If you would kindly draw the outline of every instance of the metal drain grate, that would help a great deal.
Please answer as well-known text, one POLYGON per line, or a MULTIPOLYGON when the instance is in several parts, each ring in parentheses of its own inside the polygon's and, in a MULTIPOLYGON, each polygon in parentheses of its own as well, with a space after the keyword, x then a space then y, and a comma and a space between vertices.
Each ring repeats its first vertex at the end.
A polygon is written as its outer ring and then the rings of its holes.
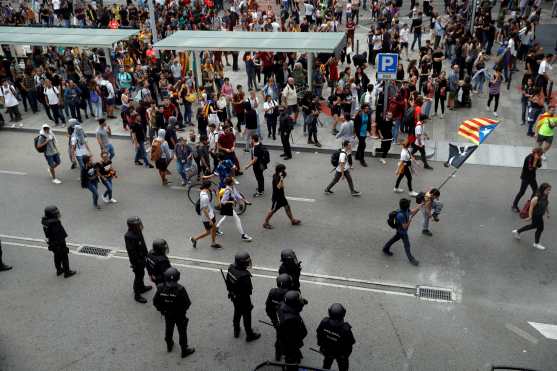
POLYGON ((453 301, 453 294, 451 290, 440 288, 421 286, 417 286, 417 297, 421 299, 428 300, 438 301, 449 302, 453 301))
POLYGON ((107 257, 111 252, 111 250, 109 249, 99 247, 89 246, 82 246, 78 251, 79 253, 91 255, 107 257))

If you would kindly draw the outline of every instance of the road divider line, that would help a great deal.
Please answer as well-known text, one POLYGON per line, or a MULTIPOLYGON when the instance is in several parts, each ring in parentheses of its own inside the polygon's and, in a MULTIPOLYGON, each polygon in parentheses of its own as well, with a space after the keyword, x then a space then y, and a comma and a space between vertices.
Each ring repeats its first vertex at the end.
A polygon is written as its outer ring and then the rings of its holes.
POLYGON ((5 170, 0 170, 0 174, 17 175, 19 175, 24 176, 28 174, 24 172, 15 171, 5 170))
POLYGON ((538 343, 538 339, 531 335, 527 332, 509 323, 508 322, 505 326, 507 329, 526 340, 535 345, 538 343))
POLYGON ((313 203, 317 200, 310 198, 305 198, 295 197, 287 196, 286 199, 292 201, 306 202, 311 203, 313 203))

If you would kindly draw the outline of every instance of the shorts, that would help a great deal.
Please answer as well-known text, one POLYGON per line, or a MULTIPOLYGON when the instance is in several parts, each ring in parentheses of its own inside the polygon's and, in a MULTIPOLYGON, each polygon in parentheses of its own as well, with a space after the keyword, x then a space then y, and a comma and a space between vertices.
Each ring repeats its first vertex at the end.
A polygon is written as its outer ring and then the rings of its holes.
POLYGON ((280 199, 278 200, 273 200, 271 210, 273 213, 278 211, 279 210, 283 207, 288 207, 289 205, 286 199, 280 200, 280 199))
MULTIPOLYGON (((211 230, 212 227, 211 222, 205 221, 201 222, 203 223, 204 227, 207 231, 211 230)), ((216 219, 214 216, 211 221, 212 221, 213 225, 217 224, 216 223, 216 219)))
POLYGON ((107 97, 106 101, 106 105, 109 106, 115 105, 114 104, 114 98, 110 98, 109 100, 107 97))
POLYGON ((297 104, 293 104, 295 105, 289 105, 287 110, 288 112, 288 114, 298 113, 299 109, 297 104))
POLYGON ((549 144, 552 144, 553 138, 553 136, 545 136, 538 134, 537 137, 537 143, 541 144, 545 142, 549 144))
POLYGON ((400 47, 401 49, 405 48, 408 49, 408 42, 402 42, 400 43, 400 47))
POLYGON ((60 164, 61 162, 60 157, 58 153, 57 153, 53 155, 45 155, 46 160, 50 168, 54 168, 60 164))
POLYGON ((168 166, 168 161, 164 158, 159 158, 155 163, 155 167, 156 165, 157 170, 162 171, 166 171, 168 166))

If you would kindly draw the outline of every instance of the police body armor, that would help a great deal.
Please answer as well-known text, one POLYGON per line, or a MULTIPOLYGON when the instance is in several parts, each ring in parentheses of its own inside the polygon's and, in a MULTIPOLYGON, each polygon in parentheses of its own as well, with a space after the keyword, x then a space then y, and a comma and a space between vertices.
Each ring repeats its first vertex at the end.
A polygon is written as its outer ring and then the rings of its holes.
POLYGON ((151 279, 155 284, 159 284, 164 282, 164 272, 171 266, 168 258, 164 255, 157 255, 152 251, 147 255, 146 262, 146 267, 148 272, 151 279))
POLYGON ((318 344, 323 354, 328 355, 342 355, 347 356, 351 354, 352 350, 352 346, 355 342, 351 331, 351 326, 347 323, 341 320, 336 320, 329 318, 325 318, 320 324, 317 330, 317 338, 318 344))
POLYGON ((184 287, 176 283, 172 284, 165 283, 158 286, 158 291, 153 301, 155 306, 163 315, 175 317, 185 316, 187 310, 190 306, 191 302, 184 287))
POLYGON ((247 270, 238 269, 235 264, 231 264, 228 269, 226 278, 226 282, 227 288, 229 292, 229 298, 233 301, 245 301, 247 298, 248 302, 253 289, 251 281, 251 273, 247 270))
POLYGON ((278 324, 278 317, 277 313, 280 307, 281 303, 283 303, 285 295, 288 289, 284 288, 272 288, 269 292, 268 297, 266 301, 266 312, 269 317, 274 325, 277 326, 278 324))

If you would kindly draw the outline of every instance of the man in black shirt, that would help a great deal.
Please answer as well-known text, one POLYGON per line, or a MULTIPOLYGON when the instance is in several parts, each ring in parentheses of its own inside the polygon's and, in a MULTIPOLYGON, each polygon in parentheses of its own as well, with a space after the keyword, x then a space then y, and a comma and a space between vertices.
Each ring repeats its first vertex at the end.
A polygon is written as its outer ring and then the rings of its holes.
POLYGON ((251 136, 251 161, 245 166, 244 171, 248 169, 249 167, 253 167, 253 171, 257 182, 257 189, 253 196, 254 197, 259 197, 264 195, 264 180, 263 171, 267 168, 268 152, 260 142, 259 136, 255 134, 251 136))
POLYGON ((141 125, 139 116, 137 114, 134 121, 131 126, 132 137, 132 141, 136 149, 135 164, 140 166, 143 165, 146 167, 153 168, 153 165, 149 163, 145 148, 145 133, 141 125), (143 159, 143 164, 139 159, 143 159))
POLYGON ((411 31, 413 31, 414 35, 414 37, 413 41, 411 45, 411 49, 413 52, 416 41, 418 42, 418 48, 421 49, 422 24, 422 12, 418 10, 418 13, 416 17, 412 19, 411 27, 411 31))
POLYGON ((512 210, 517 213, 520 212, 518 205, 519 201, 526 191, 529 185, 532 190, 532 194, 534 195, 538 187, 536 177, 536 173, 537 169, 541 167, 542 163, 541 157, 543 153, 542 149, 538 147, 535 147, 530 154, 525 157, 521 174, 521 185, 519 191, 515 197, 512 206, 512 210))
POLYGON ((282 164, 277 164, 273 178, 272 185, 273 189, 272 198, 272 206, 267 215, 262 226, 266 229, 273 229, 273 226, 269 222, 273 215, 279 210, 284 207, 286 213, 291 222, 292 225, 298 225, 302 222, 299 220, 294 218, 292 212, 285 195, 285 184, 284 179, 287 175, 286 170, 286 166, 282 164))
POLYGON ((290 134, 292 129, 294 125, 294 121, 292 117, 288 113, 285 109, 285 107, 281 105, 279 108, 279 135, 280 135, 284 153, 279 156, 284 157, 285 161, 292 158, 292 153, 290 143, 290 134))

